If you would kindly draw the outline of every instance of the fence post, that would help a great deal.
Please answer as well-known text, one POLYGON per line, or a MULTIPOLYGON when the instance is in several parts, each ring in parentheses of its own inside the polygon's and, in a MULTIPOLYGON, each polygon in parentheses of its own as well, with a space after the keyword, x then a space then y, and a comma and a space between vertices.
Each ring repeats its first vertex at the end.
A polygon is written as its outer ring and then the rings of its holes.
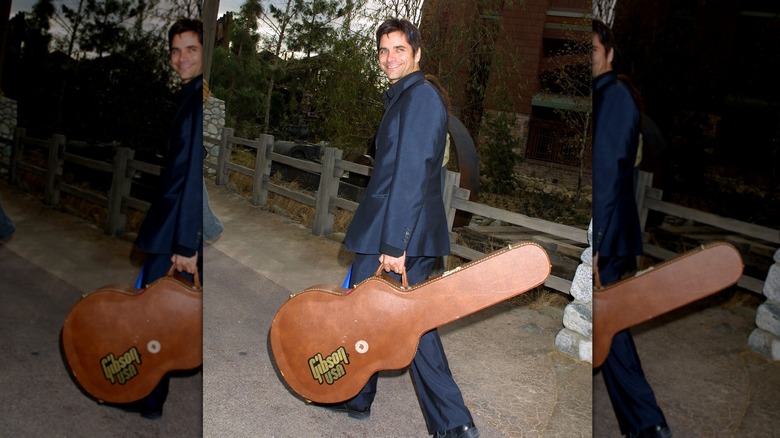
POLYGON ((454 222, 455 215, 457 210, 451 207, 455 189, 459 188, 460 184, 460 173, 447 170, 445 170, 444 180, 442 188, 442 196, 448 224, 448 229, 451 233, 454 222))
POLYGON ((18 164, 23 154, 24 137, 26 136, 26 129, 17 127, 14 134, 14 139, 9 164, 9 174, 8 178, 9 184, 15 185, 19 183, 18 164))
POLYGON ((273 148, 274 138, 272 135, 262 134, 257 138, 260 143, 257 153, 253 178, 252 201, 252 205, 266 205, 268 201, 268 190, 266 184, 270 179, 272 160, 269 158, 273 148))
POLYGON ((635 198, 640 219, 640 228, 643 233, 644 231, 648 214, 648 210, 645 206, 645 198, 649 189, 652 188, 653 173, 644 171, 638 171, 635 198))
POLYGON ((126 216, 122 211, 122 206, 124 198, 129 196, 130 191, 131 179, 128 175, 128 161, 134 159, 134 150, 124 147, 118 147, 113 162, 113 170, 111 186, 108 196, 108 207, 104 232, 109 235, 118 235, 124 232, 126 221, 126 216))
POLYGON ((219 149, 219 153, 217 161, 216 176, 216 185, 223 185, 227 184, 229 178, 228 171, 226 168, 226 163, 230 161, 232 149, 232 143, 228 142, 229 137, 232 137, 235 132, 233 128, 224 128, 222 131, 222 135, 220 139, 219 149))
POLYGON ((65 136, 61 134, 55 134, 51 137, 49 145, 47 169, 44 197, 45 205, 54 206, 58 205, 60 200, 59 181, 63 171, 62 167, 63 163, 62 157, 65 145, 65 136))
POLYGON ((312 233, 315 235, 330 235, 333 230, 333 225, 335 216, 330 210, 330 202, 332 197, 338 196, 338 190, 342 171, 337 171, 336 166, 336 162, 342 158, 343 152, 340 148, 325 147, 323 156, 319 187, 317 192, 315 210, 315 215, 312 227, 312 233))

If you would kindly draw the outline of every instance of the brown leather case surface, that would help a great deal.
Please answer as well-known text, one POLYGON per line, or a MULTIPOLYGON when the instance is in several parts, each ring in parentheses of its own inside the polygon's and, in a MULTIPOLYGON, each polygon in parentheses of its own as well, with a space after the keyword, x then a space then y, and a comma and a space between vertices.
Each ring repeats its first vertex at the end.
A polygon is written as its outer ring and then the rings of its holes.
POLYGON ((313 286, 290 298, 278 311, 272 323, 269 335, 273 356, 281 374, 291 389, 307 400, 323 403, 336 403, 356 395, 376 371, 403 368, 411 363, 421 336, 426 332, 532 289, 544 283, 550 272, 550 263, 546 252, 536 244, 526 243, 496 252, 444 275, 407 289, 380 277, 369 278, 349 291, 336 286, 313 286))
POLYGON ((608 356, 613 337, 620 331, 642 323, 722 290, 737 283, 742 274, 743 266, 740 254, 733 246, 726 243, 719 242, 707 245, 655 266, 631 278, 620 281, 593 293, 593 368, 600 366, 608 356))
POLYGON ((168 371, 198 368, 202 361, 202 293, 199 288, 172 276, 159 279, 140 292, 131 287, 110 285, 84 296, 70 311, 64 323, 61 336, 63 351, 72 376, 85 391, 101 402, 126 403, 139 400, 149 394, 168 371))

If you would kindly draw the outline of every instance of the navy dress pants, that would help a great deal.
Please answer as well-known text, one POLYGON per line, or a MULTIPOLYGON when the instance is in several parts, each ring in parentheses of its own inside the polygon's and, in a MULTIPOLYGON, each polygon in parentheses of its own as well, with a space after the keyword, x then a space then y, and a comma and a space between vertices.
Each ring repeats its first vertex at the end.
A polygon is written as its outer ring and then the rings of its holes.
MULTIPOLYGON (((445 431, 472 422, 472 417, 452 376, 438 332, 434 329, 421 337, 416 354, 410 367, 410 371, 420 405, 429 433, 433 435, 438 431, 445 431)), ((406 264, 408 283, 412 285, 422 282, 428 279, 437 260, 437 257, 407 257, 406 264)), ((354 285, 375 274, 379 266, 377 254, 357 254, 353 263, 351 282, 354 285)), ((370 407, 376 394, 378 374, 375 374, 357 396, 347 402, 351 409, 364 410, 370 407)), ((400 280, 400 275, 390 274, 400 280)))
MULTIPOLYGON (((633 339, 628 329, 617 333, 612 342, 609 355, 602 366, 601 370, 619 425, 621 433, 626 434, 644 429, 659 424, 665 423, 665 418, 657 403, 652 389, 643 372, 633 339)), ((626 273, 636 269, 636 257, 599 257, 599 273, 603 286, 616 282, 626 273)))
MULTIPOLYGON (((172 264, 171 260, 172 254, 147 254, 143 267, 143 275, 142 280, 143 288, 160 278, 166 276, 172 264)), ((154 410, 161 410, 167 398, 169 390, 169 383, 170 377, 166 374, 148 396, 138 402, 147 409, 154 410)), ((198 262, 199 275, 202 282, 202 248, 200 249, 198 262)), ((179 274, 191 281, 195 278, 192 275, 185 272, 179 272, 179 274)))

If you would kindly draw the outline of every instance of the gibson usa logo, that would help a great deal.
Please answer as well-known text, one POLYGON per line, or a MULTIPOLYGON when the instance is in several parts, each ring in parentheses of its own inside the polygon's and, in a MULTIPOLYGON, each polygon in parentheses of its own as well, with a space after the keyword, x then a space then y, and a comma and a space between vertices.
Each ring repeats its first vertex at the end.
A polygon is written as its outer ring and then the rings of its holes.
POLYGON ((308 360, 310 370, 314 379, 321 384, 326 383, 331 385, 340 378, 347 374, 344 365, 349 364, 348 356, 344 347, 341 347, 328 356, 324 358, 320 352, 308 360))
POLYGON ((140 355, 136 347, 131 347, 128 351, 116 358, 111 352, 100 360, 101 365, 105 378, 112 384, 118 383, 122 385, 139 374, 136 365, 141 365, 141 360, 140 355))

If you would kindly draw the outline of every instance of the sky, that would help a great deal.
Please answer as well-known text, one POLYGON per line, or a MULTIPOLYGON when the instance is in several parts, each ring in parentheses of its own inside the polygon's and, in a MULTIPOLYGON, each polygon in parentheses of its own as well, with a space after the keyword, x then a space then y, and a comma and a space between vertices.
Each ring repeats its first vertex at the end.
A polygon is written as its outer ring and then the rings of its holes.
MULTIPOLYGON (((31 11, 32 7, 36 2, 38 0, 12 0, 11 11, 9 18, 14 16, 18 12, 22 11, 27 12, 31 11)), ((245 0, 220 0, 219 17, 228 11, 238 11, 245 0)), ((57 0, 55 3, 59 4, 63 2, 57 0)))
POLYGON ((23 11, 27 12, 31 11, 33 5, 35 4, 37 0, 12 0, 10 18, 16 15, 17 12, 23 11))

